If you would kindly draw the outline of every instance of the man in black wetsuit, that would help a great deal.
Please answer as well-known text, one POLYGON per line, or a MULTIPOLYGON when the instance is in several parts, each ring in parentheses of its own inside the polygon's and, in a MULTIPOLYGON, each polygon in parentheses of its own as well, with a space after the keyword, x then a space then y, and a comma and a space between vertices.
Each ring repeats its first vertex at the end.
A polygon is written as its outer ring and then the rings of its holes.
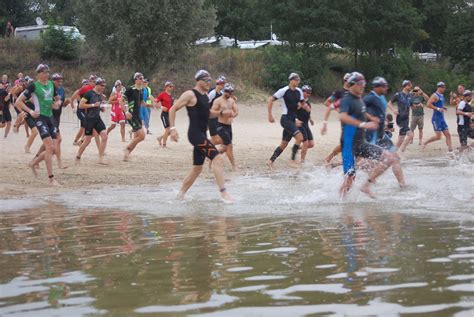
POLYGON ((140 107, 146 103, 143 100, 143 91, 144 87, 143 85, 144 77, 142 73, 136 72, 133 77, 135 84, 127 89, 124 94, 122 100, 123 104, 122 105, 122 109, 125 113, 128 122, 132 128, 133 135, 133 139, 129 144, 124 151, 124 156, 123 161, 128 161, 131 153, 134 150, 138 143, 142 142, 145 138, 146 132, 142 125, 142 121, 140 117, 140 107))
MULTIPOLYGON (((208 95, 209 97, 209 108, 211 109, 215 100, 223 95, 223 91, 222 93, 223 88, 227 81, 225 77, 221 75, 217 78, 216 82, 216 86, 215 88, 210 90, 208 95)), ((210 117, 208 126, 209 128, 209 133, 212 141, 214 145, 218 145, 218 144, 222 143, 217 131, 218 125, 218 118, 211 118, 210 117)))
POLYGON ((188 132, 188 140, 194 146, 193 155, 193 168, 188 176, 184 180, 178 197, 183 198, 185 194, 195 181, 202 171, 204 162, 207 156, 212 162, 211 165, 220 193, 222 200, 227 203, 232 203, 233 199, 227 192, 224 184, 223 159, 221 155, 214 145, 207 138, 206 134, 208 125, 209 117, 217 117, 220 113, 211 113, 209 107, 209 99, 207 93, 212 80, 210 74, 204 70, 199 70, 195 76, 196 84, 194 88, 183 93, 169 111, 170 127, 170 137, 172 141, 178 142, 178 134, 175 125, 176 112, 186 106, 190 122, 188 132))
POLYGON ((273 168, 273 163, 285 149, 292 138, 295 138, 295 143, 292 149, 292 156, 289 162, 289 166, 296 168, 300 167, 300 164, 296 162, 296 155, 303 140, 303 134, 297 125, 297 108, 306 106, 302 90, 298 86, 300 82, 300 76, 296 73, 291 73, 289 76, 289 83, 287 86, 283 87, 269 97, 267 104, 268 114, 268 119, 271 124, 275 122, 272 112, 273 102, 279 99, 283 100, 282 101, 283 110, 280 122, 283 129, 282 139, 280 145, 275 150, 272 156, 267 162, 267 166, 271 169, 273 168))

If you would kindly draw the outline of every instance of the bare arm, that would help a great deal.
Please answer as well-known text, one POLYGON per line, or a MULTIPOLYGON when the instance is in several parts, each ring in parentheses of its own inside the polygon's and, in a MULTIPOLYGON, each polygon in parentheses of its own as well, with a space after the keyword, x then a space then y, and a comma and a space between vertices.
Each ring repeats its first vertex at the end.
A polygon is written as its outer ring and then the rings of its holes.
POLYGON ((237 104, 235 99, 234 98, 233 107, 232 105, 233 116, 234 118, 238 116, 239 114, 237 104))
POLYGON ((39 113, 28 108, 25 103, 26 99, 26 98, 23 93, 17 99, 15 103, 15 107, 21 111, 23 111, 29 113, 33 118, 37 118, 39 115, 39 113))
POLYGON ((218 97, 213 103, 212 107, 210 111, 210 118, 217 118, 220 114, 221 109, 221 105, 222 97, 218 97))
POLYGON ((434 103, 438 101, 440 99, 435 95, 437 94, 433 94, 429 99, 427 105, 428 108, 438 111, 443 112, 444 110, 444 108, 439 108, 435 106, 434 107, 434 103))
POLYGON ((342 123, 353 126, 366 129, 375 130, 378 128, 378 124, 374 122, 369 122, 367 123, 356 119, 351 116, 346 112, 342 112, 338 115, 342 123))
POLYGON ((169 114, 170 126, 171 128, 175 128, 175 122, 176 112, 177 112, 181 109, 186 106, 188 106, 193 99, 194 95, 192 91, 185 91, 180 97, 174 104, 170 109, 169 114))
POLYGON ((275 100, 276 99, 272 96, 271 95, 268 99, 267 103, 268 119, 270 123, 276 122, 275 121, 273 117, 272 111, 273 103, 275 100))

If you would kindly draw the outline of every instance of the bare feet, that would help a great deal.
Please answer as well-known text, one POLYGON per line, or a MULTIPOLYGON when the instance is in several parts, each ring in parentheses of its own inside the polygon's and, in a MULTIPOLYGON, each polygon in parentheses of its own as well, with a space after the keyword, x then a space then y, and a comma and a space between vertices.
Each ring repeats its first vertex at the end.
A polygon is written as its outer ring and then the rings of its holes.
POLYGON ((82 142, 80 141, 74 141, 73 144, 73 146, 80 146, 82 142))
POLYGON ((288 165, 293 168, 299 168, 302 166, 299 163, 294 160, 290 160, 292 159, 288 160, 288 165))
POLYGON ((423 152, 426 148, 428 146, 424 143, 422 143, 421 145, 421 149, 423 152))
POLYGON ((366 181, 362 187, 361 187, 360 191, 366 194, 371 198, 375 199, 376 198, 375 194, 371 191, 370 186, 370 182, 366 181))
POLYGON ((61 187, 62 185, 53 177, 54 178, 50 178, 49 181, 49 185, 52 186, 57 187, 61 187))
POLYGON ((36 179, 38 177, 37 166, 33 165, 30 162, 28 165, 32 171, 33 174, 36 179))
POLYGON ((58 161, 58 165, 59 169, 67 169, 68 167, 68 165, 65 165, 62 161, 58 161))
POLYGON ((25 153, 31 153, 30 147, 29 147, 25 145, 24 149, 25 151, 25 153))
POLYGON ((269 159, 266 163, 266 164, 270 170, 273 170, 274 166, 273 164, 274 162, 270 160, 269 159))
POLYGON ((163 147, 162 141, 163 137, 164 136, 158 136, 157 139, 158 142, 161 147, 163 147))
POLYGON ((100 165, 104 165, 105 166, 110 164, 104 160, 104 157, 100 157, 99 162, 100 165))
POLYGON ((126 148, 125 147, 123 161, 128 162, 130 158, 130 151, 126 148))
POLYGON ((180 191, 177 195, 176 198, 176 199, 181 201, 184 200, 185 193, 184 193, 180 191))
POLYGON ((221 197, 222 201, 226 204, 233 204, 235 202, 233 198, 225 191, 221 193, 221 197))

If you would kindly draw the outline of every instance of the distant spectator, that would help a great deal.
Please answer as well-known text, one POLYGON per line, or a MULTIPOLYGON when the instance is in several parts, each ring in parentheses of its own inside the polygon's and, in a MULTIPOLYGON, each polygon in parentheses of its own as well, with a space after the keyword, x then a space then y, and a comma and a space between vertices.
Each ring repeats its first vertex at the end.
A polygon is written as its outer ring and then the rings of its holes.
POLYGON ((5 37, 9 38, 12 37, 13 37, 14 31, 15 30, 11 22, 9 21, 8 21, 6 26, 5 33, 5 37))

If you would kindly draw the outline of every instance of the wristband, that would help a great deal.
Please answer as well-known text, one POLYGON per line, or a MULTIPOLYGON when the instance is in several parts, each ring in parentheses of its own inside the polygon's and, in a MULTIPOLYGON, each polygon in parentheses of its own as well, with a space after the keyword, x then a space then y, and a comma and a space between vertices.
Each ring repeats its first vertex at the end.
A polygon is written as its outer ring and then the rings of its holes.
POLYGON ((176 130, 176 127, 170 127, 170 131, 176 130))
POLYGON ((366 124, 366 122, 362 122, 359 124, 359 128, 363 128, 366 124))

